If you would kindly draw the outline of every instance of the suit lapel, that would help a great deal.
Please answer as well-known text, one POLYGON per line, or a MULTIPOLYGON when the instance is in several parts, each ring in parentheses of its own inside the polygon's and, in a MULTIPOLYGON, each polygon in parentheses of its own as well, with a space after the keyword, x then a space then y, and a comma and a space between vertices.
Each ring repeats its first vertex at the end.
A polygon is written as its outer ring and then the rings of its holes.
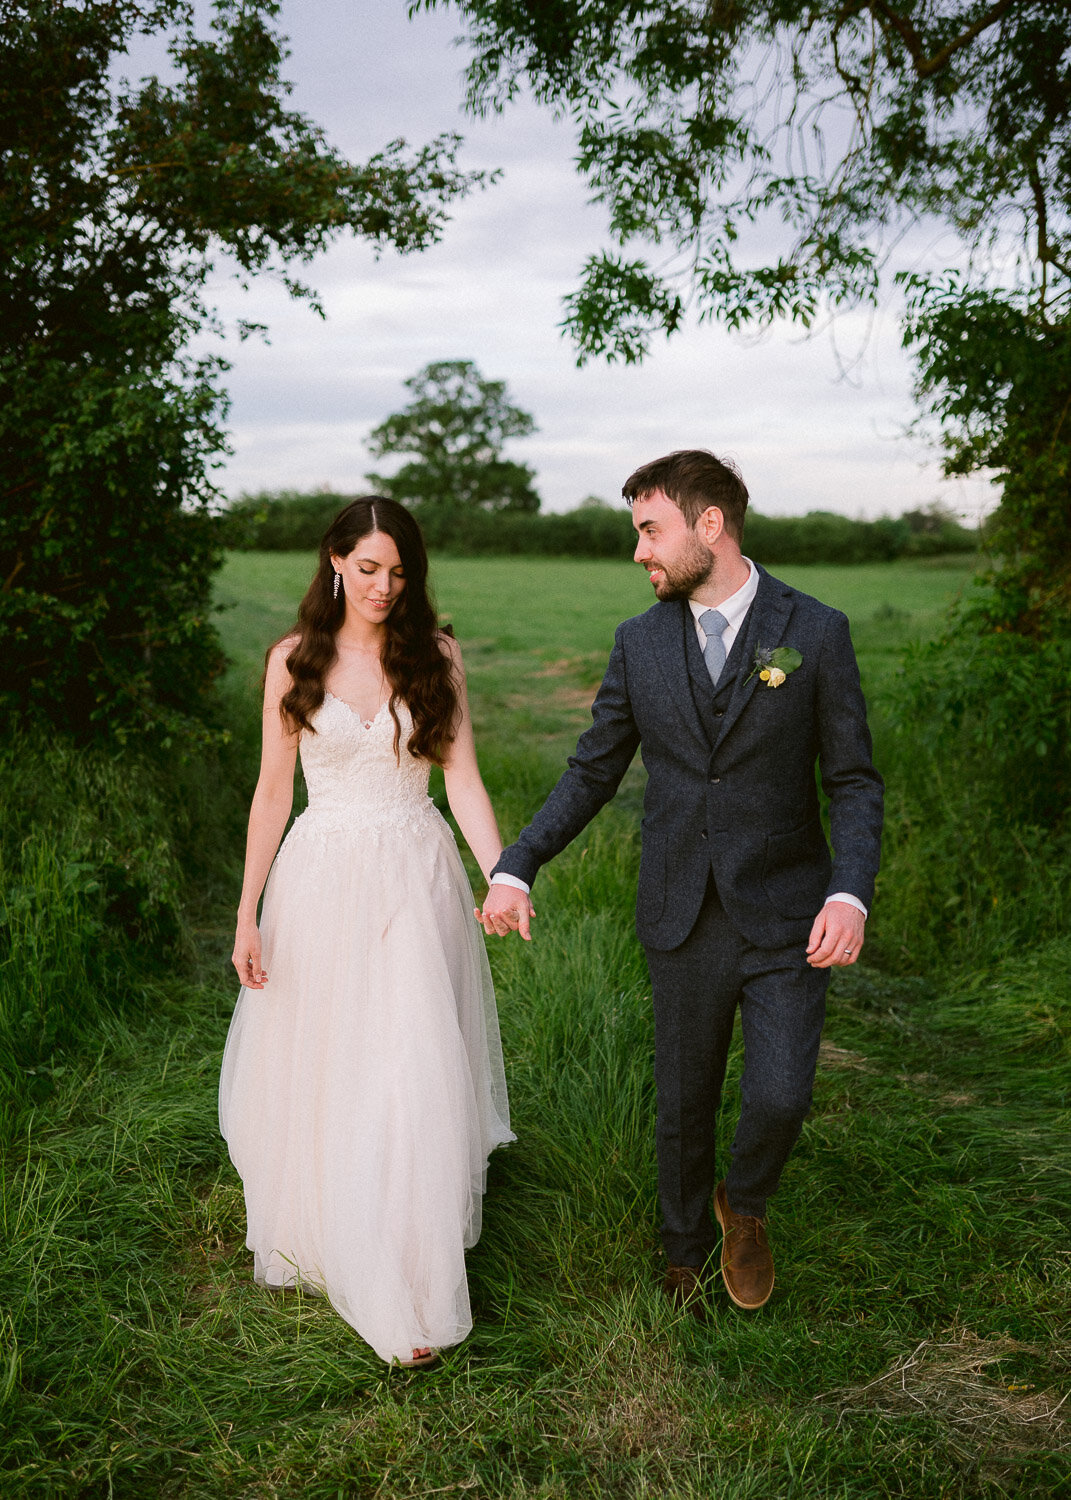
POLYGON ((694 703, 708 743, 712 748, 717 736, 718 722, 714 716, 714 707, 717 694, 711 682, 709 672, 699 642, 691 609, 686 605, 682 612, 683 648, 687 663, 690 686, 694 703))
POLYGON ((704 730, 691 685, 685 625, 691 626, 691 614, 686 603, 676 601, 662 605, 651 613, 652 646, 667 699, 675 706, 691 732, 709 750, 710 736, 704 730))
POLYGON ((719 743, 735 724, 759 682, 758 673, 752 673, 753 657, 757 647, 772 648, 782 643, 782 636, 791 611, 791 596, 787 589, 760 568, 759 584, 755 599, 736 642, 731 657, 736 667, 736 677, 718 736, 719 743))

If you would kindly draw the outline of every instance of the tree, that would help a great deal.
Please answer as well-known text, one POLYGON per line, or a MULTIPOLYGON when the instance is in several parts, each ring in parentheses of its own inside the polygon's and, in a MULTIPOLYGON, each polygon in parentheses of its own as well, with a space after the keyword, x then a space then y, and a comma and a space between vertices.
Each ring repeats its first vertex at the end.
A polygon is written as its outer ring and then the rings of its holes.
POLYGON ((336 154, 313 123, 286 108, 282 39, 272 30, 276 0, 216 0, 208 35, 198 35, 189 0, 96 0, 93 4, 24 0, 5 5, 0 36, 3 112, 0 122, 0 619, 4 640, 0 703, 16 719, 46 721, 82 736, 189 728, 205 709, 207 688, 222 659, 210 618, 210 579, 219 552, 211 469, 226 450, 221 358, 190 354, 190 339, 217 325, 205 298, 206 279, 221 254, 242 278, 274 268, 296 296, 312 296, 288 271, 346 231, 407 252, 438 239, 448 203, 479 180, 454 168, 457 137, 445 136, 414 152, 398 140, 360 165, 336 154), (123 52, 137 33, 166 35, 175 79, 117 82, 123 52))
POLYGON ((509 401, 505 382, 483 379, 472 360, 435 361, 403 383, 414 399, 403 410, 389 417, 371 432, 368 446, 375 457, 414 454, 393 476, 369 475, 370 481, 392 497, 427 513, 443 514, 463 510, 530 512, 539 510, 539 498, 533 487, 534 473, 529 466, 502 457, 503 446, 510 438, 526 436, 537 430, 532 417, 509 401))
MULTIPOLYGON (((535 6, 511 0, 457 0, 473 53, 468 75, 470 107, 479 114, 503 108, 525 88, 554 111, 571 115, 579 130, 578 168, 608 212, 615 247, 589 258, 564 322, 584 358, 641 360, 656 332, 673 333, 688 311, 735 327, 787 318, 808 326, 823 312, 877 298, 890 245, 912 224, 943 222, 959 239, 960 275, 911 276, 905 338, 919 361, 919 395, 946 434, 949 473, 991 468, 1004 481, 997 611, 1013 629, 1031 632, 1059 629, 1071 602, 1071 506, 1067 503, 1071 386, 1066 349, 1071 330, 1071 9, 1064 0, 555 0, 535 6)), ((416 0, 414 11, 442 0, 416 0)))
MULTIPOLYGON (((1043 639, 1071 634, 1071 310, 1066 299, 1057 314, 1023 295, 967 285, 962 277, 951 275, 941 279, 910 279, 905 339, 915 350, 919 366, 918 393, 943 427, 946 450, 944 469, 949 475, 990 472, 1001 484, 1001 503, 986 528, 990 566, 984 577, 988 586, 961 618, 970 631, 980 626, 1043 639)), ((1067 670, 1060 666, 1061 698, 1067 703, 1067 670)))

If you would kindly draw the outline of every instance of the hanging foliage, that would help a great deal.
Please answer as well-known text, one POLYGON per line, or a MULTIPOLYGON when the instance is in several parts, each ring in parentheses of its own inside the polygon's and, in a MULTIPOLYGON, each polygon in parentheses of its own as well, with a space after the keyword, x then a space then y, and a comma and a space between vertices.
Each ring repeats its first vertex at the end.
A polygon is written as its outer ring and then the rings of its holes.
POLYGON ((216 326, 204 287, 222 253, 243 278, 274 267, 297 296, 313 296, 288 271, 346 231, 402 251, 419 250, 440 236, 448 203, 479 181, 454 167, 457 137, 445 136, 416 151, 397 141, 359 165, 338 156, 312 122, 287 108, 283 41, 272 28, 279 6, 269 0, 216 0, 207 34, 196 31, 193 6, 180 0, 82 5, 17 0, 5 6, 0 31, 0 600, 0 703, 12 719, 46 722, 84 737, 187 731, 205 716, 208 686, 222 661, 210 615, 210 582, 218 551, 212 469, 226 451, 222 359, 190 353, 191 339, 216 326), (171 73, 132 84, 119 80, 125 50, 139 32, 168 39, 171 73))

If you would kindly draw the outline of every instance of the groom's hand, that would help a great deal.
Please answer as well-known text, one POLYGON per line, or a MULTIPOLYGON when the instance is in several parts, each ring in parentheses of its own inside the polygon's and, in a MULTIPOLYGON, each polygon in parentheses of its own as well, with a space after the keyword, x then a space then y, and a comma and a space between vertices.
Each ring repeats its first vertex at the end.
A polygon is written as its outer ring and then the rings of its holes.
POLYGON ((850 966, 856 962, 864 942, 865 916, 855 907, 843 901, 828 901, 818 914, 813 925, 807 949, 807 962, 814 968, 826 968, 834 966, 850 966))
POLYGON ((530 941, 530 922, 535 913, 528 896, 523 891, 506 884, 491 884, 481 909, 476 907, 474 914, 488 935, 504 936, 511 931, 519 931, 524 941, 530 941))

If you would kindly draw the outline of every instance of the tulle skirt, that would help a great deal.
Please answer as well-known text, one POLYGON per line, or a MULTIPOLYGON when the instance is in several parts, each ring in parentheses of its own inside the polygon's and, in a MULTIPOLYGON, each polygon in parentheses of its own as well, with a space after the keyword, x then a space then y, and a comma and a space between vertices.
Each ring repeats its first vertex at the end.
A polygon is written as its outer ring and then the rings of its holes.
POLYGON ((220 1088, 220 1126, 243 1184, 255 1278, 271 1287, 303 1284, 321 1292, 383 1359, 408 1358, 414 1348, 457 1344, 472 1327, 463 1251, 479 1238, 488 1154, 511 1138, 498 1026, 482 933, 472 917, 472 893, 450 831, 431 805, 423 829, 323 827, 310 812, 299 819, 282 847, 266 887, 261 927, 267 984, 262 991, 241 990, 226 1043, 220 1088))

